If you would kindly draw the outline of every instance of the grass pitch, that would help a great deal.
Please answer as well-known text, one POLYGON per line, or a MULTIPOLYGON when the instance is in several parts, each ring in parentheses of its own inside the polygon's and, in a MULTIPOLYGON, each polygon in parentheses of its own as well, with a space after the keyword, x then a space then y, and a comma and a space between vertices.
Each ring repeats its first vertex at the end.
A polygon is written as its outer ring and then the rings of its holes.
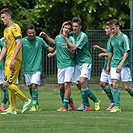
MULTIPOLYGON (((16 115, 1 115, 0 113, 0 132, 3 133, 127 133, 133 133, 133 100, 125 91, 121 90, 121 104, 122 112, 120 113, 111 113, 108 111, 106 111, 107 106, 109 105, 109 101, 106 95, 107 94, 102 93, 102 88, 101 90, 99 86, 97 86, 93 85, 91 88, 95 95, 100 99, 101 103, 101 110, 99 111, 95 111, 94 108, 94 104, 90 99, 90 103, 93 108, 93 111, 87 112, 72 111, 62 112, 57 112, 56 110, 62 106, 59 94, 59 90, 57 85, 56 87, 46 85, 45 86, 39 87, 39 100, 42 110, 37 112, 31 112, 27 111, 23 114, 19 113, 16 115), (99 88, 99 90, 94 90, 94 88, 99 88)), ((72 94, 71 94, 74 100, 75 105, 78 107, 78 106, 81 102, 81 95, 78 89, 73 85, 72 88, 72 94)), ((27 88, 20 86, 21 90, 26 94, 26 96, 30 97, 29 92, 27 88)), ((19 99, 17 99, 17 107, 21 109, 22 107, 22 101, 19 99)), ((1 102, 3 96, 3 92, 1 90, 0 95, 0 100, 1 102)))

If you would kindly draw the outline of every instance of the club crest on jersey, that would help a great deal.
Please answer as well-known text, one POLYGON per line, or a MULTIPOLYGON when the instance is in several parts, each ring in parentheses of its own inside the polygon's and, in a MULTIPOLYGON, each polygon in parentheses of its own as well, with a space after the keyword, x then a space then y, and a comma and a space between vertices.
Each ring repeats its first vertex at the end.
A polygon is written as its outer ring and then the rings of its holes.
POLYGON ((120 47, 122 43, 122 42, 120 40, 118 43, 120 47))

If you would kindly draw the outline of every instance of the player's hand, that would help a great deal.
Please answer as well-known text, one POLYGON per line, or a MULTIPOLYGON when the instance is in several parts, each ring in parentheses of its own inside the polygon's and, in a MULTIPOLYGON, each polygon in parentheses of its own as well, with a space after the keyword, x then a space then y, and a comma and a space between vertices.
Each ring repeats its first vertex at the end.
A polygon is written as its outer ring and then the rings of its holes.
POLYGON ((116 73, 120 73, 122 69, 121 65, 120 67, 119 65, 116 69, 116 73))
POLYGON ((68 49, 68 48, 66 44, 62 44, 62 47, 66 49, 68 49))
POLYGON ((95 50, 99 49, 99 46, 98 45, 94 45, 93 48, 95 50))
POLYGON ((107 66, 106 71, 107 74, 110 74, 110 67, 107 66))
POLYGON ((10 64, 10 69, 13 69, 15 64, 15 60, 12 59, 11 63, 10 64))
POLYGON ((45 37, 46 35, 46 33, 44 32, 40 32, 39 36, 41 37, 45 37))
POLYGON ((50 52, 47 56, 50 58, 53 56, 52 52, 51 54, 50 52))

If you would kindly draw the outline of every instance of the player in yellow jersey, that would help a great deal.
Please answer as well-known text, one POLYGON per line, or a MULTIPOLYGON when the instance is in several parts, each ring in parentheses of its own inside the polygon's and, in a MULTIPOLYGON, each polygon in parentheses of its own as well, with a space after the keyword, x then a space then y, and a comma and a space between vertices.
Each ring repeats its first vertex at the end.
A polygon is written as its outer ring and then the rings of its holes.
POLYGON ((0 55, 0 61, 2 60, 6 53, 6 58, 4 70, 5 70, 4 81, 4 86, 6 86, 10 91, 10 108, 7 110, 8 111, 2 114, 17 114, 16 109, 16 96, 20 98, 24 103, 23 107, 21 112, 24 113, 27 109, 31 102, 31 100, 27 98, 15 84, 18 77, 21 65, 22 55, 22 40, 21 29, 18 24, 14 23, 12 19, 12 13, 9 8, 5 8, 1 10, 1 18, 3 22, 6 27, 4 31, 4 46, 0 55))

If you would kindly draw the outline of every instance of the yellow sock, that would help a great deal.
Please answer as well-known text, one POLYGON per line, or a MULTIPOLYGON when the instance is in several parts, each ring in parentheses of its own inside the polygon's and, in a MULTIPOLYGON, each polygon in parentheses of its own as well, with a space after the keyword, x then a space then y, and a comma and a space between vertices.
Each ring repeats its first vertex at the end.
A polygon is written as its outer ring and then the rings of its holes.
POLYGON ((15 110, 16 108, 16 95, 12 92, 11 91, 11 95, 12 103, 15 110))
POLYGON ((13 91, 9 90, 9 95, 10 107, 13 108, 12 96, 12 92, 13 91))
POLYGON ((22 92, 15 84, 11 84, 8 88, 10 90, 16 95, 24 102, 28 101, 27 100, 27 98, 22 92))

